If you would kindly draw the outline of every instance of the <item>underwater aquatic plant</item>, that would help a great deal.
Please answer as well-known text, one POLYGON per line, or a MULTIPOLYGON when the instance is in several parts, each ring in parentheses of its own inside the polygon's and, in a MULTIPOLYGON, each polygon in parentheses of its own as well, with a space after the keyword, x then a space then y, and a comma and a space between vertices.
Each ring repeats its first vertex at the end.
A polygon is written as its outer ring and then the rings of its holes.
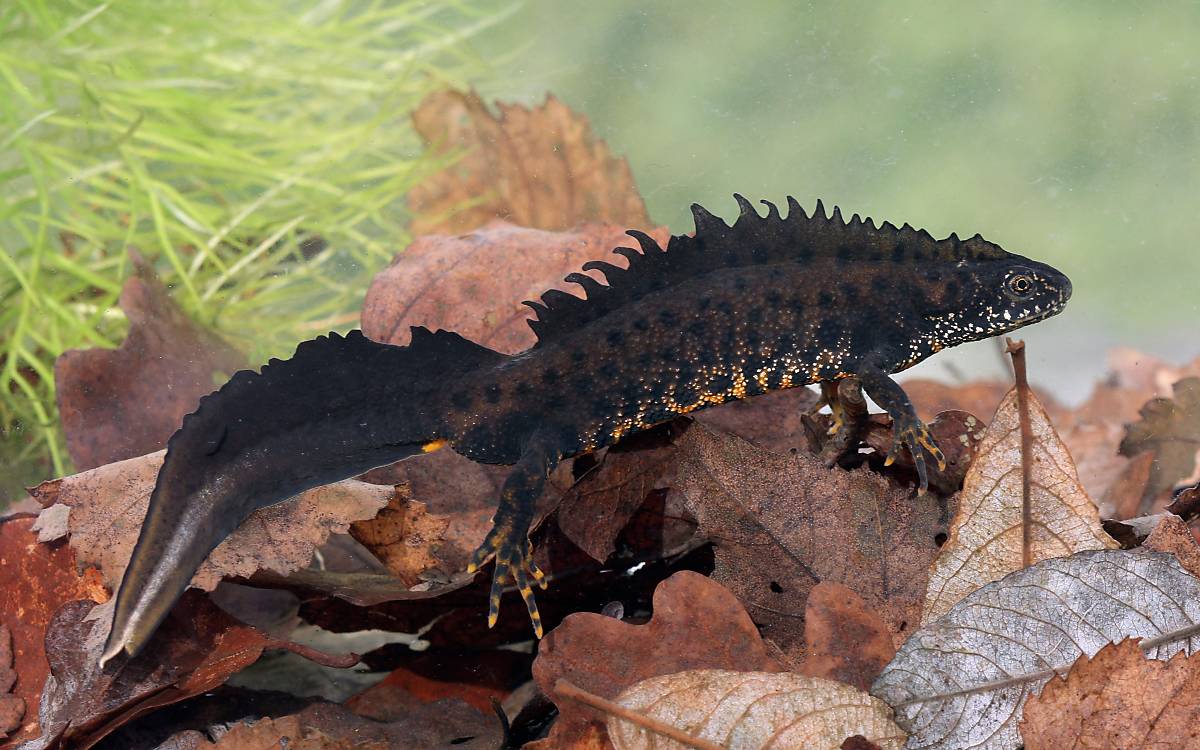
POLYGON ((95 3, 29 0, 0 8, 0 367, 0 462, 5 468, 0 498, 25 483, 69 468, 56 416, 53 364, 60 352, 77 346, 116 346, 126 325, 115 299, 130 268, 126 249, 135 248, 150 258, 185 310, 246 350, 255 360, 285 350, 295 339, 354 323, 370 274, 407 241, 404 193, 438 163, 422 157, 408 114, 430 88, 481 72, 483 64, 464 50, 464 40, 506 16, 511 6, 484 1, 441 3, 276 0, 272 3, 194 2, 163 4, 147 0, 95 3))

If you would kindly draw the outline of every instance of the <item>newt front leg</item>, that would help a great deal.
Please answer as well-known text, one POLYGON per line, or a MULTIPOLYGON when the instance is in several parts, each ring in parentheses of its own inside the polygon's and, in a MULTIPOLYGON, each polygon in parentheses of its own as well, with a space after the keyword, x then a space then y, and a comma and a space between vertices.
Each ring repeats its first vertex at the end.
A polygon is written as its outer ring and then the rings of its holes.
POLYGON ((927 427, 918 417, 906 393, 883 369, 873 364, 866 364, 856 372, 867 394, 890 415, 893 421, 893 444, 884 465, 890 465, 903 446, 907 446, 911 453, 919 481, 919 492, 924 493, 928 487, 926 455, 934 459, 940 472, 947 467, 944 455, 936 445, 927 427))
POLYGON ((536 504, 547 478, 561 458, 549 431, 540 431, 533 436, 527 444, 521 457, 505 481, 492 529, 474 554, 467 568, 467 573, 474 573, 490 556, 495 555, 495 565, 489 602, 488 627, 493 627, 497 621, 501 596, 505 584, 511 580, 516 586, 525 602, 537 639, 543 637, 543 628, 530 582, 546 587, 545 575, 532 560, 532 548, 528 535, 535 514, 536 504))

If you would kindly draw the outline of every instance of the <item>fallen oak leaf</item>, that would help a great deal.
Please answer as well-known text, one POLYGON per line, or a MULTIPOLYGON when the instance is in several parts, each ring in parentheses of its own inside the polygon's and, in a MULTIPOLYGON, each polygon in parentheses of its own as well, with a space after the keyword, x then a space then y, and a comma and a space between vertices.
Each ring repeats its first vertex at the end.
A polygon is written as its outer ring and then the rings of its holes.
POLYGON ((22 696, 11 694, 19 676, 13 667, 13 650, 12 635, 7 625, 0 621, 0 741, 3 741, 6 737, 20 726, 26 710, 26 705, 22 696))
POLYGON ((315 703, 296 714, 233 724, 215 743, 205 740, 194 748, 229 750, 275 750, 282 747, 291 750, 391 750, 395 748, 418 750, 452 747, 468 750, 492 750, 500 745, 502 732, 495 716, 483 713, 459 701, 442 700, 431 703, 412 702, 395 716, 378 720, 361 717, 336 704, 315 703))
MULTIPOLYGON (((737 672, 707 668, 645 679, 620 693, 617 704, 706 742, 692 747, 716 747, 731 750, 754 750, 765 747, 788 747, 837 750, 847 738, 858 734, 886 750, 901 750, 907 735, 892 721, 890 708, 883 702, 855 688, 829 680, 786 673, 737 672)), ((622 716, 612 715, 606 725, 616 750, 644 750, 682 746, 648 734, 643 723, 635 723, 622 716)))
POLYGON ((85 750, 122 725, 155 709, 199 695, 221 684, 233 674, 256 661, 265 648, 285 648, 332 665, 346 666, 347 661, 357 662, 357 656, 339 657, 322 654, 289 642, 270 639, 254 628, 241 624, 212 604, 204 594, 190 590, 171 611, 143 653, 131 660, 121 656, 105 670, 98 667, 113 601, 99 607, 89 601, 67 603, 56 613, 46 632, 46 651, 51 671, 40 704, 41 736, 22 745, 21 750, 40 750, 67 745, 85 750))
POLYGON ((650 224, 626 159, 612 156, 606 144, 594 135, 586 117, 573 111, 551 94, 538 108, 498 104, 499 116, 493 116, 477 93, 448 90, 429 93, 412 114, 414 126, 432 153, 443 158, 456 151, 464 151, 455 162, 416 185, 408 194, 409 205, 416 217, 411 226, 414 235, 465 232, 497 218, 530 228, 568 229, 584 222, 606 222, 640 229, 650 224))
POLYGON ((353 522, 348 532, 381 561, 391 573, 408 586, 418 584, 422 573, 439 564, 434 550, 444 539, 451 520, 447 517, 430 514, 423 503, 413 500, 411 490, 407 485, 397 485, 387 505, 373 518, 353 522))
POLYGON ((1143 508, 1178 483, 1189 479, 1196 470, 1200 447, 1200 377, 1187 377, 1174 384, 1173 398, 1154 398, 1145 403, 1139 412, 1141 420, 1127 426, 1125 438, 1121 442, 1119 449, 1122 455, 1133 457, 1145 451, 1151 451, 1155 458, 1142 499, 1143 508))
POLYGON ((124 283, 119 302, 131 325, 119 349, 68 350, 57 358, 54 369, 56 398, 67 446, 75 466, 81 471, 150 453, 163 447, 181 423, 184 416, 195 410, 201 397, 215 390, 220 380, 245 366, 244 356, 217 335, 193 322, 171 298, 148 262, 134 251, 130 253, 135 274, 124 283))
MULTIPOLYGON (((361 317, 363 334, 376 341, 398 345, 408 344, 412 325, 449 329, 475 342, 510 355, 531 347, 537 340, 527 322, 535 316, 524 300, 535 300, 549 288, 576 294, 580 287, 563 279, 586 262, 609 255, 614 248, 632 243, 624 224, 585 224, 568 231, 552 232, 497 221, 464 236, 419 236, 370 282, 361 317)), ((647 232, 664 246, 670 235, 664 227, 647 232)), ((602 282, 603 276, 596 270, 584 273, 602 282)), ((626 261, 613 258, 618 266, 626 261)))
MULTIPOLYGON (((1108 353, 1109 373, 1103 380, 1097 383, 1087 400, 1061 420, 1055 415, 1060 434, 1075 460, 1082 483, 1091 497, 1107 502, 1121 500, 1108 497, 1115 481, 1126 470, 1127 460, 1117 452, 1125 433, 1125 424, 1138 420, 1138 409, 1154 396, 1170 397, 1172 384, 1187 376, 1200 376, 1200 358, 1182 367, 1175 367, 1147 354, 1128 349, 1119 348, 1108 353)), ((1101 505, 1102 515, 1106 517, 1131 517, 1146 512, 1139 507, 1143 487, 1139 488, 1136 503, 1130 500, 1117 516, 1117 506, 1101 505)))
MULTIPOLYGON (((987 424, 972 414, 964 411, 952 410, 938 413, 927 426, 934 441, 942 450, 947 467, 930 475, 929 480, 932 488, 946 495, 952 494, 960 489, 977 452, 987 424)), ((889 456, 893 442, 891 418, 886 415, 877 414, 869 416, 862 434, 862 442, 874 450, 878 456, 889 456)), ((911 452, 903 451, 893 463, 908 470, 913 471, 911 452)))
POLYGON ((1083 747, 1099 750, 1136 750, 1153 747, 1176 748, 1200 746, 1200 656, 1186 656, 1181 651, 1168 660, 1147 658, 1136 639, 1127 639, 1119 643, 1106 645, 1092 657, 1080 656, 1067 675, 1052 678, 1039 693, 1026 701, 1019 732, 1027 750, 1056 750, 1060 748, 1083 747))
POLYGON ((966 476, 948 538, 931 568, 922 614, 925 623, 940 616, 969 593, 1026 565, 1025 531, 1030 532, 1028 551, 1030 562, 1069 555, 1082 550, 1115 548, 1117 544, 1103 531, 1096 507, 1081 485, 1069 453, 1053 428, 1048 414, 1031 391, 1028 396, 1030 499, 1028 524, 1023 509, 1023 443, 1019 389, 1014 387, 1003 399, 984 434, 966 476))
MULTIPOLYGON (((544 693, 554 699, 554 685, 561 678, 603 698, 614 698, 625 688, 645 678, 691 669, 710 668, 739 669, 750 671, 781 671, 781 666, 771 658, 754 625, 734 595, 718 583, 696 573, 682 570, 663 581, 654 592, 652 618, 646 625, 634 625, 593 613, 572 613, 542 640, 532 674, 544 693)), ((570 701, 556 701, 561 713, 551 731, 549 747, 564 747, 603 726, 604 716, 570 701)))
POLYGON ((1174 556, 1142 549, 1088 551, 1046 560, 1011 574, 968 595, 938 619, 926 623, 905 642, 870 691, 894 708, 898 725, 910 732, 909 746, 940 750, 981 749, 1009 750, 1019 744, 1017 727, 1026 697, 1056 674, 1065 673, 1081 654, 1093 655, 1108 643, 1143 636, 1143 646, 1153 658, 1167 658, 1181 651, 1190 654, 1200 650, 1200 581, 1185 570, 1174 556))
POLYGON ((690 424, 690 420, 682 419, 632 435, 608 449, 593 468, 565 491, 556 511, 557 523, 566 537, 598 562, 605 562, 614 551, 616 538, 642 506, 651 492, 666 489, 674 475, 675 446, 671 436, 682 434, 690 424))
POLYGON ((824 580, 841 583, 857 593, 886 622, 894 642, 898 645, 919 622, 930 562, 936 554, 954 500, 942 500, 929 494, 913 498, 911 493, 864 467, 850 471, 826 467, 812 454, 781 455, 763 451, 735 437, 719 434, 695 423, 678 443, 677 484, 699 526, 700 533, 714 542, 716 562, 713 578, 727 585, 747 607, 768 637, 797 662, 803 651, 804 606, 811 588, 824 580))
POLYGON ((50 667, 45 650, 47 628, 58 609, 68 602, 86 598, 99 602, 108 600, 108 593, 100 583, 98 573, 90 569, 82 576, 76 572, 75 556, 69 546, 39 544, 33 529, 34 517, 27 515, 0 519, 0 580, 21 584, 0 586, 0 620, 11 633, 12 667, 17 679, 11 695, 25 705, 24 721, 8 740, 14 744, 38 735, 37 709, 50 667))
POLYGON ((823 581, 812 588, 807 599, 804 617, 804 630, 805 651, 803 661, 792 670, 806 676, 825 678, 867 691, 897 651, 890 630, 879 614, 869 608, 863 598, 844 585, 830 581, 823 581))
MULTIPOLYGON (((247 577, 262 569, 285 573, 307 566, 315 548, 332 533, 345 532, 352 521, 373 517, 395 492, 392 488, 348 480, 310 490, 284 502, 257 511, 212 552, 196 574, 190 585, 212 591, 223 577, 247 577)), ((105 586, 116 589, 135 545, 164 452, 159 452, 110 464, 74 475, 41 483, 30 492, 46 509, 58 504, 69 506, 70 543, 81 565, 96 565, 102 572, 105 586)))

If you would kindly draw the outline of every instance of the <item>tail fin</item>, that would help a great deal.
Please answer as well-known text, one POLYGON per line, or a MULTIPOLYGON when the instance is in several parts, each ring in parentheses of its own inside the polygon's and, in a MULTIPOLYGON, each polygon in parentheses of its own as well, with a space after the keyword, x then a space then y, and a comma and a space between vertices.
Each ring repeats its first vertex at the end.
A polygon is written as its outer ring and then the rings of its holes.
POLYGON ((105 663, 123 650, 133 656, 143 647, 209 553, 255 510, 281 501, 307 489, 347 478, 420 452, 423 446, 441 437, 443 418, 435 395, 448 379, 503 360, 505 356, 449 332, 413 327, 411 345, 400 347, 377 343, 355 330, 344 337, 335 333, 300 344, 292 359, 271 361, 258 373, 243 371, 234 375, 220 390, 204 398, 169 441, 141 532, 117 594, 113 624, 100 662, 105 663))

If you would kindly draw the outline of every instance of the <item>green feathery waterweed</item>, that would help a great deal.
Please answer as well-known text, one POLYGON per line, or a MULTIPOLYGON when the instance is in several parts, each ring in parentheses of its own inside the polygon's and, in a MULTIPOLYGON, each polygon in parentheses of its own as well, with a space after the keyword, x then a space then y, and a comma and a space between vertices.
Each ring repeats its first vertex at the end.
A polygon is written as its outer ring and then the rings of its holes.
POLYGON ((485 0, 442 2, 315 0, 157 2, 153 0, 17 0, 0 6, 0 429, 0 503, 25 483, 69 470, 55 408, 53 362, 62 351, 79 346, 118 346, 127 324, 116 303, 132 246, 151 259, 186 311, 245 350, 253 361, 288 353, 298 338, 353 326, 369 277, 406 243, 404 193, 439 164, 423 158, 407 117, 421 97, 435 86, 460 83, 483 70, 463 41, 507 15, 513 6, 485 0))

